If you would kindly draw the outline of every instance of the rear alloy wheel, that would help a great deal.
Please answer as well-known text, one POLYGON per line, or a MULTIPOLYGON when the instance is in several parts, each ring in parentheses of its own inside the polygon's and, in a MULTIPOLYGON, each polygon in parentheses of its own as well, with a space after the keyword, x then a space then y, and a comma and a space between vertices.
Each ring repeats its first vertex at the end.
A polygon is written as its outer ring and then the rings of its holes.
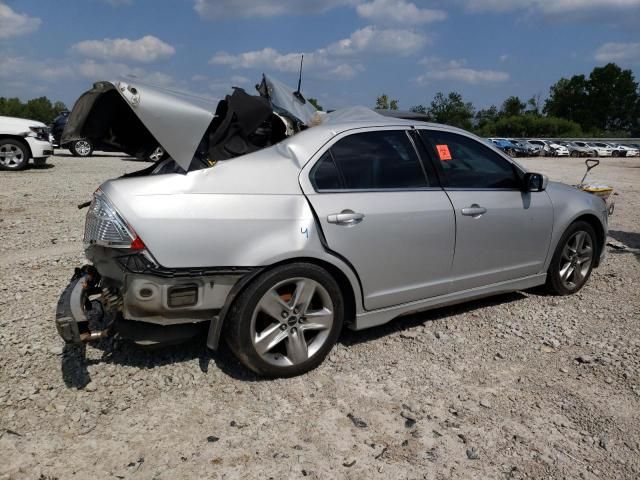
POLYGON ((344 314, 343 299, 338 284, 328 272, 316 265, 301 263, 278 267, 259 276, 236 300, 225 323, 225 336, 230 347, 243 364, 258 374, 275 377, 289 377, 304 373, 318 366, 324 359, 336 342, 342 328, 344 314))
POLYGON ((71 153, 75 156, 83 157, 87 157, 91 155, 93 151, 93 147, 92 143, 88 140, 83 139, 75 141, 71 144, 70 149, 71 153))
POLYGON ((0 142, 0 169, 9 170, 22 170, 27 166, 29 159, 29 155, 27 147, 18 140, 8 139, 2 139, 0 142))
POLYGON ((593 227, 585 222, 580 221, 571 225, 566 231, 558 245, 548 272, 547 286, 552 293, 559 295, 573 294, 581 289, 590 277, 593 267, 596 251, 596 237, 593 227))
POLYGON ((161 160, 165 157, 165 150, 160 146, 159 146, 149 155, 148 159, 153 162, 157 162, 161 160))

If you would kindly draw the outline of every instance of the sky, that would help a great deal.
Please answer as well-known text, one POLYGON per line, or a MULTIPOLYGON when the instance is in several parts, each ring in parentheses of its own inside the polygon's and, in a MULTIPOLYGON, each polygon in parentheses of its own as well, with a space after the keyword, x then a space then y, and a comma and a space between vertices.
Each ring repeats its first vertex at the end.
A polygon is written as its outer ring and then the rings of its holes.
POLYGON ((428 105, 437 91, 458 91, 478 109, 501 103, 507 96, 518 95, 524 100, 536 95, 546 98, 550 86, 560 78, 589 71, 612 60, 640 77, 640 0, 81 0, 0 0, 0 96, 28 99, 44 95, 72 106, 74 101, 96 81, 116 79, 124 75, 134 75, 151 83, 216 99, 231 93, 231 86, 243 87, 252 94, 264 71, 295 87, 301 54, 305 54, 302 89, 305 96, 318 98, 326 110, 354 105, 374 106, 376 97, 383 93, 398 100, 401 110, 419 104, 428 105))

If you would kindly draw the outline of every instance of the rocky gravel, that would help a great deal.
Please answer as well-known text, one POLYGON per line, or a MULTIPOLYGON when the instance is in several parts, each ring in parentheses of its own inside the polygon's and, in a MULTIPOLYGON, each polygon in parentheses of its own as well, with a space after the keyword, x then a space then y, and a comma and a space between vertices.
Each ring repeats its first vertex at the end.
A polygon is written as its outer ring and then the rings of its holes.
MULTIPOLYGON (((580 293, 569 297, 550 297, 539 291, 519 292, 407 317, 368 331, 345 332, 325 363, 308 375, 286 380, 263 380, 244 370, 225 347, 216 353, 206 350, 204 339, 158 350, 142 350, 123 341, 107 340, 84 349, 65 347, 54 329, 55 305, 74 268, 82 264, 83 211, 76 209, 102 181, 147 165, 115 155, 78 160, 61 152, 45 167, 0 175, 0 479, 103 479, 248 478, 443 479, 500 478, 607 479, 640 478, 640 159, 607 159, 593 173, 593 178, 614 185, 618 191, 607 260, 580 293)), ((572 159, 528 159, 528 168, 574 184, 583 176, 582 162, 572 159)))

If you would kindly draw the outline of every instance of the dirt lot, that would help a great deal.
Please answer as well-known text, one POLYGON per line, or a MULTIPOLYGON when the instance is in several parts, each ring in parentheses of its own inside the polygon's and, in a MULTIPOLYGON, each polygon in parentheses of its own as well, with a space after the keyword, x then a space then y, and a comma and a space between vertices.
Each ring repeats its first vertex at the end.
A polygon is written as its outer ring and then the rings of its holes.
MULTIPOLYGON (((605 159, 593 177, 616 186, 617 209, 610 226, 612 239, 632 247, 622 251, 608 247, 608 259, 579 294, 558 299, 533 292, 521 292, 408 317, 369 331, 345 333, 327 361, 311 374, 288 380, 263 381, 244 371, 227 350, 208 352, 201 341, 149 353, 122 342, 86 348, 86 360, 64 347, 53 326, 54 307, 75 266, 82 265, 83 212, 75 208, 104 180, 147 165, 114 156, 84 160, 62 155, 50 159, 50 167, 0 175, 0 479, 132 478, 151 479, 202 478, 347 478, 352 479, 545 478, 588 479, 639 478, 640 466, 640 255, 632 250, 640 248, 640 159, 605 159)), ((581 160, 531 159, 523 163, 556 179, 576 184, 583 172, 581 160)))

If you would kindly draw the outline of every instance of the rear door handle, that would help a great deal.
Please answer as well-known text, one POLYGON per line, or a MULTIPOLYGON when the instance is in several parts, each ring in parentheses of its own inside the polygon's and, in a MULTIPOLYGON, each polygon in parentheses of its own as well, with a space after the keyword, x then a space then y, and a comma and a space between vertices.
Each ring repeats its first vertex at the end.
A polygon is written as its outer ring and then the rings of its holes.
POLYGON ((481 216, 487 212, 487 209, 478 205, 479 204, 473 204, 469 207, 466 207, 461 209, 462 215, 467 216, 471 216, 475 218, 477 218, 481 216))
POLYGON ((357 213, 350 210, 343 210, 341 213, 328 215, 327 220, 328 223, 336 224, 341 225, 354 225, 362 222, 365 217, 365 215, 361 213, 357 213))

